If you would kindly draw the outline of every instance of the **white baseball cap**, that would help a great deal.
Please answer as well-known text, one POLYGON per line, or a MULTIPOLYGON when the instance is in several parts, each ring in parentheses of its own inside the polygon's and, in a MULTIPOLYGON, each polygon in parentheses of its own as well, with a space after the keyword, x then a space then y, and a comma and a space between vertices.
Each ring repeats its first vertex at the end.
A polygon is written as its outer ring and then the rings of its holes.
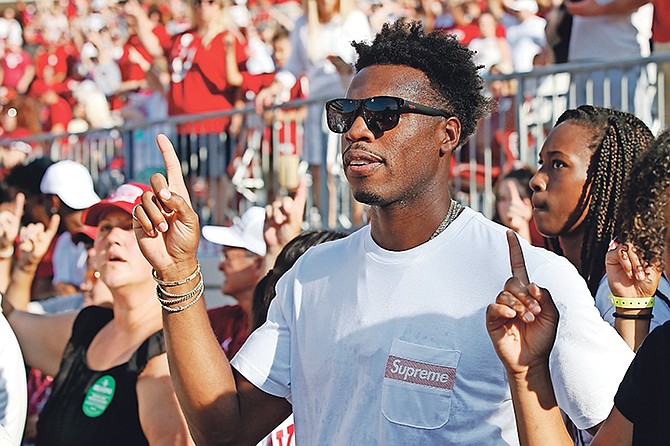
POLYGON ((527 11, 535 14, 539 12, 539 8, 536 0, 516 0, 508 7, 515 11, 527 11))
POLYGON ((210 242, 225 246, 236 247, 243 248, 260 256, 264 256, 267 250, 263 235, 264 231, 265 212, 264 208, 255 206, 248 209, 234 225, 228 227, 218 226, 203 226, 202 231, 203 237, 210 242))
POLYGON ((41 181, 40 188, 41 192, 45 194, 52 194, 56 195, 69 207, 76 210, 83 210, 99 202, 100 198, 95 192, 91 175, 84 165, 70 160, 64 160, 55 163, 47 168, 41 181))

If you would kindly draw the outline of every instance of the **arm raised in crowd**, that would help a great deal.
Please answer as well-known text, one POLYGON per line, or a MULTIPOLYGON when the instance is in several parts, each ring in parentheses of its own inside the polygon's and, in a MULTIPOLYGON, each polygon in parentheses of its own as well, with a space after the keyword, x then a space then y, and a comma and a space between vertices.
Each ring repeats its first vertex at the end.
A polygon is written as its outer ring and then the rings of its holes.
POLYGON ((486 314, 487 328, 495 349, 506 370, 514 407, 520 443, 527 446, 542 445, 569 445, 573 444, 565 428, 556 401, 549 372, 549 357, 556 335, 559 315, 548 291, 529 281, 522 250, 514 232, 508 230, 507 237, 510 253, 512 276, 505 284, 504 290, 497 296, 496 303, 489 305, 486 314))
POLYGON ((46 252, 57 231, 60 220, 59 216, 53 215, 46 229, 41 223, 30 225, 21 229, 21 240, 17 262, 12 274, 12 278, 2 302, 2 309, 7 318, 19 341, 26 363, 52 376, 58 372, 63 353, 68 340, 71 336, 72 326, 78 313, 74 312, 63 313, 55 315, 44 315, 34 314, 24 311, 30 299, 30 289, 37 266, 46 252))
POLYGON ((270 204, 266 206, 266 216, 264 228, 264 239, 267 247, 267 251, 264 259, 265 269, 265 273, 272 269, 278 256, 282 249, 302 231, 302 225, 304 216, 307 193, 307 186, 305 180, 301 179, 293 197, 289 196, 278 198, 270 204))
MULTIPOLYGON (((612 295, 621 298, 650 298, 655 295, 662 273, 662 264, 650 265, 642 261, 635 248, 631 244, 625 243, 607 253, 605 261, 608 285, 612 295)), ((627 308, 621 306, 622 299, 613 299, 616 314, 614 327, 630 347, 636 352, 649 332, 651 319, 646 317, 651 316, 652 308, 627 308)))
MULTIPOLYGON (((204 302, 200 300, 182 311, 163 310, 163 320, 171 375, 176 393, 196 444, 255 444, 291 413, 290 405, 285 399, 272 396, 261 391, 232 369, 211 329, 204 302)), ((141 251, 155 270, 159 279, 170 282, 179 282, 197 269, 196 251, 198 246, 200 229, 197 215, 191 206, 178 158, 167 136, 159 135, 157 141, 165 162, 167 177, 157 174, 151 177, 152 191, 143 194, 141 206, 136 209, 135 231, 141 251)), ((193 288, 192 282, 170 288, 173 293, 186 293, 193 288)), ((179 304, 185 306, 190 302, 179 304)))
POLYGON ((0 211, 0 290, 3 294, 6 291, 11 279, 11 275, 15 241, 19 233, 22 218, 24 211, 25 197, 23 193, 18 193, 9 205, 7 209, 0 211))
MULTIPOLYGON (((512 276, 506 283, 503 291, 497 296, 496 303, 489 305, 486 315, 487 329, 496 351, 506 370, 514 407, 519 438, 521 446, 570 446, 574 444, 566 429, 557 405, 549 368, 549 357, 557 332, 559 314, 548 290, 539 287, 529 281, 521 248, 515 234, 509 230, 507 235, 510 252, 512 276)), ((630 446, 632 441, 633 424, 620 413, 614 406, 607 419, 603 422, 591 444, 593 446, 630 446)))
POLYGON ((21 228, 19 234, 18 254, 11 275, 11 279, 4 296, 12 304, 15 309, 27 311, 31 296, 31 288, 39 264, 46 253, 58 230, 61 217, 57 214, 53 214, 46 229, 42 223, 31 223, 21 228))

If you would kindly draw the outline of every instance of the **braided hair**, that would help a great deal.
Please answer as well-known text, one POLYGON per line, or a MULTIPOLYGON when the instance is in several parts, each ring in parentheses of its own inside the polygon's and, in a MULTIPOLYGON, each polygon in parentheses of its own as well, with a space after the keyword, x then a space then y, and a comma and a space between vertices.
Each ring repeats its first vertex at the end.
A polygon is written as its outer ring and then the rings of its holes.
MULTIPOLYGON (((588 211, 581 225, 584 234, 580 257, 582 266, 580 273, 586 281, 591 293, 595 295, 604 271, 606 253, 612 240, 621 234, 621 220, 618 215, 618 205, 622 201, 625 190, 626 179, 636 157, 650 145, 654 138, 652 133, 642 121, 630 113, 588 105, 584 105, 574 109, 567 110, 558 118, 556 126, 566 121, 589 129, 593 138, 587 148, 592 154, 587 173, 587 177, 578 205, 569 217, 563 230, 573 227, 588 207, 588 211)), ((552 248, 558 247, 558 239, 548 241, 552 248)))

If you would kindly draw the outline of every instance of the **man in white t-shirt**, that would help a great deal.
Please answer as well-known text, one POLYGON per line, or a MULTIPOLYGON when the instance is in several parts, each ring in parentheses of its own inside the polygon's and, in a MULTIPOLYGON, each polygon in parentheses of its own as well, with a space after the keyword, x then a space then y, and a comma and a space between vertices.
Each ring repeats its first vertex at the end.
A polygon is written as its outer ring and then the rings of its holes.
MULTIPOLYGON (((195 298, 164 306, 164 327, 175 390, 196 443, 251 444, 264 436, 294 409, 296 445, 450 444, 485 445, 519 444, 505 372, 487 336, 484 313, 511 275, 505 229, 451 199, 448 186, 450 155, 465 143, 490 105, 482 94, 483 85, 469 50, 441 33, 426 34, 420 24, 397 23, 386 25, 372 43, 354 43, 358 56, 357 71, 345 97, 326 103, 329 129, 342 135, 343 167, 356 200, 370 205, 370 224, 344 239, 311 248, 280 281, 265 324, 253 333, 229 366, 208 327, 205 306, 195 298)), ((553 380, 560 406, 580 428, 591 428, 607 417, 618 385, 633 355, 618 334, 600 318, 586 285, 568 261, 547 251, 522 244, 531 281, 550 290, 562 314, 551 360, 553 380)), ((155 175, 134 223, 140 246, 162 281, 179 283, 173 293, 188 296, 194 285, 182 282, 196 268, 197 216, 183 197, 188 197, 176 154, 166 137, 157 141, 166 161, 168 179, 155 175)))

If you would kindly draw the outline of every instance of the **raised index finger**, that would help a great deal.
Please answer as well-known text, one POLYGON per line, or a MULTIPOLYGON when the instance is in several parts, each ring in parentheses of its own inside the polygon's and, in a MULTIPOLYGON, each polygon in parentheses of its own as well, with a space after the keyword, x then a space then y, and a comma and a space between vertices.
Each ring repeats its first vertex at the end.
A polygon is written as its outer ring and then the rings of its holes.
POLYGON ((156 141, 163 157, 167 175, 168 185, 171 191, 174 192, 182 197, 191 205, 190 199, 183 175, 180 162, 177 156, 174 148, 171 142, 167 136, 163 134, 159 134, 156 139, 156 141))
POLYGON ((522 250, 519 241, 515 232, 508 230, 506 234, 509 250, 512 276, 520 280, 523 285, 528 285, 530 282, 528 275, 522 250))

